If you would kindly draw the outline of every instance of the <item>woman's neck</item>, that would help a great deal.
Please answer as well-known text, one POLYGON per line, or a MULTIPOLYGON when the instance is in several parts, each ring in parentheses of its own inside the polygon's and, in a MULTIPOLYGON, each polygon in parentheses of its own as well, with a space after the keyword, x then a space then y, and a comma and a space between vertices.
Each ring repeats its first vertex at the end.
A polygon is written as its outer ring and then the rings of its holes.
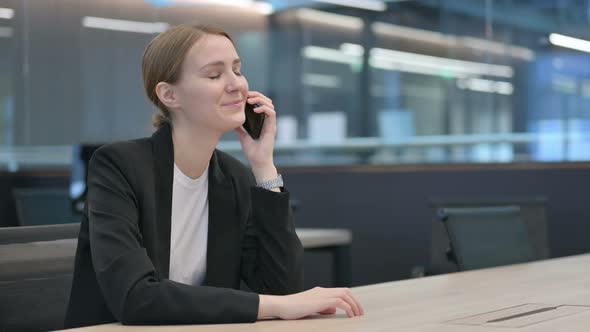
POLYGON ((193 179, 200 177, 206 170, 214 150, 222 136, 196 128, 192 128, 180 126, 174 126, 172 132, 172 136, 174 148, 174 161, 178 168, 187 176, 193 179))

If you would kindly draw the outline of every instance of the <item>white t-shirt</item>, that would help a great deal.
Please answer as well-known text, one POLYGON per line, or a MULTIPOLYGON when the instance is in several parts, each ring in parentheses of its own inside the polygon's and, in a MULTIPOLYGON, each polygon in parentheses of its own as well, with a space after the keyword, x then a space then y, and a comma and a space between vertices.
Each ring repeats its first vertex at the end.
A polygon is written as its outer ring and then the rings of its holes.
POLYGON ((174 174, 172 200, 171 235, 169 279, 178 282, 195 286, 202 285, 206 274, 207 239, 208 233, 208 167, 198 179, 192 179, 187 176, 174 163, 174 174))

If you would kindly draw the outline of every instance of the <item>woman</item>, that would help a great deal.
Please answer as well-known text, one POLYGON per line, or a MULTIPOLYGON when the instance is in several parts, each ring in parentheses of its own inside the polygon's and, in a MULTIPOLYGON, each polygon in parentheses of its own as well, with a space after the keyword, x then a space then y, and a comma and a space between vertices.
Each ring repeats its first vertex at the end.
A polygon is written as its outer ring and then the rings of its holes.
POLYGON ((181 324, 251 322, 268 317, 295 319, 318 313, 329 314, 340 308, 352 317, 363 314, 363 310, 348 289, 332 289, 316 288, 303 293, 302 248, 292 223, 289 200, 273 162, 273 150, 276 128, 276 114, 271 100, 259 92, 249 91, 246 79, 240 72, 240 61, 232 39, 222 30, 202 25, 181 25, 158 35, 145 49, 142 66, 145 89, 149 98, 160 110, 153 119, 157 130, 151 137, 108 145, 96 151, 89 165, 87 203, 79 237, 72 289, 65 327, 75 327, 119 321, 125 324, 181 324), (251 169, 215 148, 221 136, 229 130, 236 130, 251 169), (260 104, 254 111, 266 116, 260 139, 255 140, 241 127, 245 120, 244 104, 260 104), (253 292, 239 290, 241 279, 253 292))

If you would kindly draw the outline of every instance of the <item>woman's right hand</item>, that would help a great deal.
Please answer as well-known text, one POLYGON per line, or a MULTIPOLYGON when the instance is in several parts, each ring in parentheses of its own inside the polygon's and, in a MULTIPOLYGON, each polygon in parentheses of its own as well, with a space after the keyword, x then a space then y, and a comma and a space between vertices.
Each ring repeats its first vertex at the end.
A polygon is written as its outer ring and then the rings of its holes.
POLYGON ((334 314, 338 308, 346 312, 349 317, 364 315, 364 311, 358 300, 354 297, 350 289, 346 288, 327 288, 317 287, 306 291, 290 295, 281 296, 265 295, 260 295, 260 300, 258 316, 259 319, 263 318, 276 317, 283 319, 297 319, 317 314, 334 314))

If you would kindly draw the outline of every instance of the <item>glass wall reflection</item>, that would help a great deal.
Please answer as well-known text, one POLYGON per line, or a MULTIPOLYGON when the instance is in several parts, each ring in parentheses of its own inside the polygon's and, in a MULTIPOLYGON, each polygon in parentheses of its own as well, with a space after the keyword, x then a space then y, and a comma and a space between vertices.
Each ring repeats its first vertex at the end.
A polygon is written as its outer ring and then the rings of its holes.
MULTIPOLYGON (((235 37, 251 88, 273 97, 278 113, 276 161, 280 166, 303 165, 555 161, 590 161, 590 3, 582 0, 553 1, 475 0, 358 1, 367 9, 315 1, 97 0, 80 1, 0 0, 0 168, 11 170, 54 167, 70 168, 72 144, 101 143, 150 135, 152 108, 144 95, 140 67, 142 50, 157 33, 177 24, 195 21, 223 26, 235 37)), ((240 149, 234 135, 226 136, 219 147, 240 157, 240 149)))

